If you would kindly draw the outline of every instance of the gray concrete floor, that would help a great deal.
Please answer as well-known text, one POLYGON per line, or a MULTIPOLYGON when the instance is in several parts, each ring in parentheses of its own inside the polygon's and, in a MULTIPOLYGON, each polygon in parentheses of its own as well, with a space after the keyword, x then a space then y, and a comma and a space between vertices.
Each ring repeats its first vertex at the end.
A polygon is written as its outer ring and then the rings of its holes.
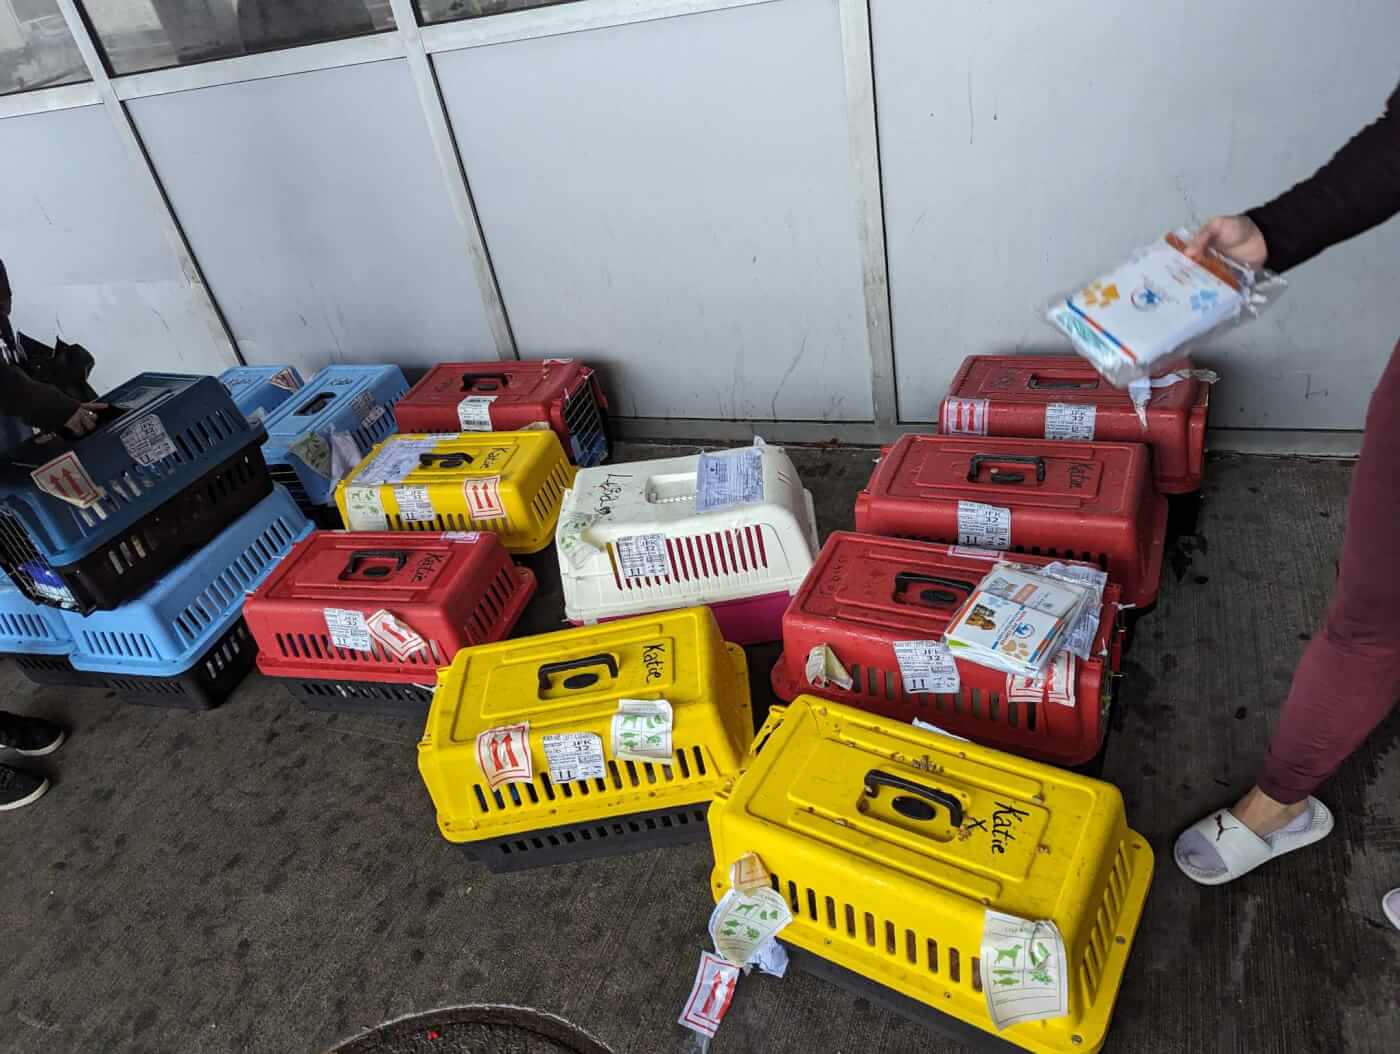
MULTIPOLYGON (((200 715, 121 705, 90 693, 35 688, 8 669, 0 677, 5 706, 66 721, 72 741, 40 766, 54 775, 55 787, 39 805, 0 819, 0 1049, 9 1052, 314 1052, 389 1018, 451 1004, 503 1002, 543 1008, 579 1024, 619 1053, 679 1050, 685 1033, 674 1023, 704 941, 709 855, 704 844, 496 877, 439 838, 415 765, 415 724, 304 712, 270 682, 254 675, 224 708, 200 715)), ((1400 1051, 1400 934, 1387 927, 1378 898, 1400 882, 1400 718, 1393 716, 1322 792, 1339 821, 1331 839, 1224 889, 1203 890, 1177 874, 1168 853, 1177 831, 1248 786, 1296 661, 1326 602, 1343 526, 1346 464, 1236 458, 1212 462, 1199 548, 1179 554, 1156 612, 1143 623, 1128 663, 1121 720, 1104 773, 1124 790, 1131 824, 1151 840, 1159 866, 1106 1049, 1129 1052, 1400 1051)), ((960 1047, 815 979, 794 972, 785 979, 746 979, 712 1048, 717 1054, 954 1051, 960 1047)), ((872 450, 794 450, 805 480, 817 497, 823 531, 849 526, 853 496, 870 473, 872 450)), ((557 587, 542 594, 528 616, 531 631, 556 626, 561 610, 557 587)), ((751 652, 756 692, 762 690, 774 648, 751 652)), ((623 458, 658 456, 657 449, 631 446, 623 458)))

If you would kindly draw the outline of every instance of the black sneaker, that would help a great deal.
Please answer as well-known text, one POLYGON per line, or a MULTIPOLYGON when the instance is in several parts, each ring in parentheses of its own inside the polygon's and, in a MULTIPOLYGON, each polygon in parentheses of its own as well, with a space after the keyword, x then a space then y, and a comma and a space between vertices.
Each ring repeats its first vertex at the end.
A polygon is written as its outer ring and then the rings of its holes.
POLYGON ((18 809, 37 801, 48 789, 50 784, 47 778, 0 765, 0 812, 18 809))
POLYGON ((64 742, 65 733, 61 726, 47 720, 0 711, 0 749, 10 749, 24 756, 36 757, 51 754, 64 742))

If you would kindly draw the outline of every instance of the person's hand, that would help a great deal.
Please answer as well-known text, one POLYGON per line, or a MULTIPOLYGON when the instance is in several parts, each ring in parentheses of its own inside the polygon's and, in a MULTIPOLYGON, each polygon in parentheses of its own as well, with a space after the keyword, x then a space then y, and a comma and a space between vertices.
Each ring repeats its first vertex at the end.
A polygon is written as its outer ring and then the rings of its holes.
POLYGON ((1186 254, 1199 262, 1203 259, 1208 250, 1213 249, 1230 258, 1252 268, 1262 268, 1267 260, 1268 250, 1263 234, 1253 220, 1243 215, 1215 216, 1199 229, 1187 245, 1186 254))
POLYGON ((65 424, 65 429, 76 435, 84 435, 94 430, 97 426, 99 418, 98 411, 105 409, 107 404, 98 402, 82 403, 65 424))

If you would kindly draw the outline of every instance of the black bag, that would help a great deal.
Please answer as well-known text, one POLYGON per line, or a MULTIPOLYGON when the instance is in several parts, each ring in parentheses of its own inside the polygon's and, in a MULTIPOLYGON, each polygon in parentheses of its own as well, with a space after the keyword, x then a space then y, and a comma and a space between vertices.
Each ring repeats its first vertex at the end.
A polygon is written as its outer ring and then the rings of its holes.
POLYGON ((99 396, 87 381, 96 362, 93 357, 81 344, 69 344, 58 338, 52 348, 21 333, 18 337, 27 359, 23 369, 34 379, 50 385, 72 398, 82 402, 95 402, 99 396))

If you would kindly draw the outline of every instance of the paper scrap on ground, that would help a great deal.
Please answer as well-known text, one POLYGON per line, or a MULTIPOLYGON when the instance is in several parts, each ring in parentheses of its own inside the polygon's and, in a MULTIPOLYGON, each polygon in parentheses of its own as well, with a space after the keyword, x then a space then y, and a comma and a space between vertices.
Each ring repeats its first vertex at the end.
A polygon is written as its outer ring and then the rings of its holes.
POLYGON ((414 485, 409 486, 401 485, 394 488, 394 494, 399 510, 399 515, 405 520, 411 522, 425 522, 435 520, 437 515, 431 500, 429 487, 414 485))
POLYGON ((670 566, 665 537, 662 533, 624 536, 615 540, 614 546, 622 577, 627 578, 656 577, 663 578, 670 575, 670 566))
POLYGON ((590 731, 542 735, 541 740, 548 763, 550 778, 555 784, 590 779, 603 779, 605 775, 605 761, 602 738, 590 731))
POLYGON ((702 952, 694 983, 679 1020, 680 1024, 706 1037, 713 1037, 730 1005, 740 972, 739 968, 708 952, 702 952))
POLYGON ((358 532, 371 531, 384 531, 388 529, 388 522, 384 507, 377 486, 350 486, 345 489, 346 525, 349 530, 358 532))
POLYGON ((672 764, 673 711, 670 703, 664 700, 647 700, 619 699, 618 710, 612 720, 612 753, 616 759, 667 764, 672 764))
POLYGON ((827 644, 817 644, 809 653, 805 670, 808 682, 815 687, 824 688, 833 685, 848 691, 852 688, 854 682, 849 672, 839 660, 832 649, 827 644))
POLYGON ((923 640, 893 641, 897 664, 900 668, 904 693, 909 694, 956 694, 960 689, 960 675, 952 654, 946 645, 939 641, 923 640))
POLYGON ((1020 1022, 1064 1016, 1068 1011, 1068 995, 1066 953, 1061 935, 1053 922, 1027 920, 987 909, 985 913, 980 960, 981 980, 990 1015, 999 1030, 1020 1022))
POLYGON ((381 609, 370 616, 367 621, 369 632, 393 657, 402 662, 428 649, 424 639, 410 627, 397 619, 388 611, 381 609))
POLYGON ((81 508, 91 507, 104 497, 105 493, 93 480, 75 453, 70 451, 63 454, 32 471, 30 476, 41 491, 81 508))
POLYGON ((331 450, 325 438, 320 433, 307 433, 298 439, 288 447, 288 453, 297 457, 312 470, 322 476, 329 477, 331 469, 331 450))
POLYGON ((490 407, 497 397, 474 395, 465 398, 458 404, 457 411, 459 423, 463 431, 489 432, 493 430, 490 414, 490 407))
POLYGON ((758 889, 770 888, 772 876, 757 853, 750 852, 743 855, 730 866, 730 886, 741 892, 751 892, 758 889))
POLYGON ((324 614, 327 629, 333 645, 338 648, 364 652, 372 651, 372 635, 364 614, 357 610, 326 608, 324 614))
POLYGON ((1055 440, 1094 440, 1097 406, 1091 403, 1075 404, 1052 403, 1046 406, 1045 417, 1044 438, 1055 440))
POLYGON ((784 977, 788 968, 789 959, 786 949, 774 938, 770 938, 760 944, 755 953, 753 964, 762 972, 778 978, 784 977))
POLYGON ((959 545, 988 549, 1003 550, 1011 547, 1011 509, 972 502, 958 501, 957 511, 959 545))
POLYGON ((732 450, 700 454, 697 462, 695 507, 697 512, 709 512, 737 505, 762 502, 764 495, 763 454, 761 447, 745 447, 732 450))
POLYGON ((177 453, 175 446, 158 416, 152 413, 142 419, 121 433, 121 440, 129 455, 139 464, 145 466, 153 465, 177 453))
POLYGON ((941 431, 946 434, 963 434, 986 435, 988 430, 989 400, 966 399, 950 397, 945 400, 941 420, 941 431))
POLYGON ((708 928, 717 952, 728 961, 741 965, 753 962, 761 945, 773 937, 792 921, 792 915, 788 903, 778 892, 770 888, 761 888, 748 892, 730 889, 716 906, 710 918, 708 928))
POLYGON ((951 732, 941 727, 916 717, 912 719, 912 725, 918 728, 936 733, 949 738, 965 742, 971 742, 968 738, 951 732))
POLYGON ((477 737, 476 745, 478 763, 492 790, 506 783, 531 781, 533 773, 529 742, 529 721, 482 731, 477 737))

